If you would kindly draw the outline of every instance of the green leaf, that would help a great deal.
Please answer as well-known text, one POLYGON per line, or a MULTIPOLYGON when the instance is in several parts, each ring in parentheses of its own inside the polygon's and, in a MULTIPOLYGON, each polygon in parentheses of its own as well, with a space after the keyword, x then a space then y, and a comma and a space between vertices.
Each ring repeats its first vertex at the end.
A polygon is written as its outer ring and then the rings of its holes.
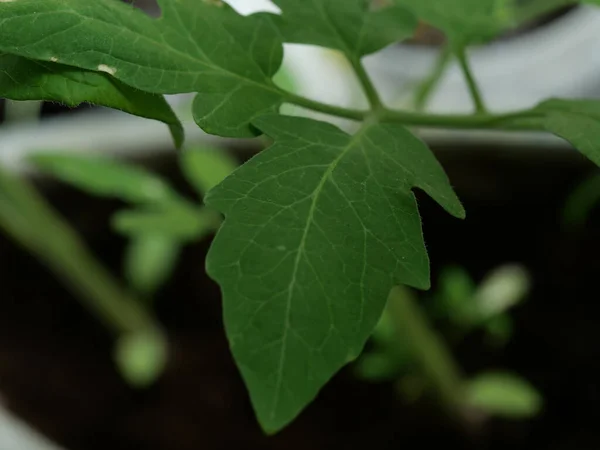
POLYGON ((168 346, 165 336, 155 330, 150 330, 146 331, 142 331, 122 336, 117 342, 114 353, 114 359, 124 379, 132 386, 138 388, 144 388, 153 384, 164 371, 168 360, 168 346))
POLYGON ((117 232, 133 237, 150 234, 163 236, 180 241, 187 242, 200 239, 210 232, 218 228, 220 222, 217 213, 204 209, 200 209, 177 207, 153 210, 126 210, 115 213, 112 219, 112 226, 117 232))
POLYGON ((453 44, 462 47, 470 43, 482 42, 494 38, 508 28, 515 25, 515 19, 513 13, 514 0, 394 0, 396 4, 410 9, 423 21, 444 31, 453 44))
POLYGON ((513 321, 509 315, 505 313, 492 317, 485 325, 487 341, 492 345, 497 346, 502 346, 508 343, 513 334, 514 326, 513 321))
POLYGON ((263 116, 253 123, 274 140, 275 144, 257 155, 209 193, 204 201, 227 216, 207 256, 207 271, 221 286, 223 292, 225 325, 233 353, 247 385, 260 423, 267 432, 275 432, 290 422, 317 393, 327 380, 348 361, 357 357, 382 314, 390 290, 394 284, 406 284, 421 288, 429 288, 429 268, 416 201, 410 189, 419 186, 455 216, 464 217, 464 211, 441 167, 427 147, 403 126, 390 124, 367 124, 352 137, 332 125, 314 120, 281 116, 263 116))
POLYGON ((382 347, 388 347, 394 344, 398 340, 398 335, 393 318, 389 310, 386 308, 383 312, 372 333, 371 338, 375 345, 382 347))
POLYGON ((524 419, 536 416, 541 410, 543 403, 542 397, 530 383, 518 376, 508 373, 497 372, 480 375, 467 383, 467 400, 470 405, 481 409, 496 416, 515 419, 524 419))
POLYGON ((565 203, 562 213, 562 221, 565 226, 576 227, 582 227, 588 219, 593 210, 600 205, 600 176, 595 169, 593 174, 578 184, 575 188, 569 195, 565 203))
POLYGON ((81 303, 119 334, 137 332, 153 333, 156 342, 162 337, 154 318, 138 302, 137 298, 131 296, 90 253, 78 235, 30 184, 7 172, 0 167, 0 227, 14 240, 44 263, 72 292, 80 298, 81 303))
POLYGON ((508 264, 499 267, 488 274, 480 284, 477 289, 474 297, 480 320, 486 320, 505 312, 519 303, 526 297, 530 290, 531 282, 529 274, 523 266, 515 264, 508 264))
POLYGON ((208 133, 234 137, 253 137, 259 132, 249 123, 261 114, 277 111, 282 102, 282 92, 271 79, 281 65, 283 50, 278 33, 262 15, 242 17, 222 1, 201 0, 158 0, 163 16, 155 19, 125 3, 112 0, 19 0, 0 4, 0 51, 47 62, 57 61, 64 64, 107 74, 134 88, 153 93, 170 94, 198 92, 193 106, 195 121, 208 133))
POLYGON ((134 165, 121 162, 103 156, 91 155, 79 155, 63 153, 41 153, 31 156, 30 160, 38 169, 78 188, 92 195, 118 198, 125 201, 144 204, 179 201, 180 197, 173 189, 160 178, 134 165))
POLYGON ((398 377, 403 367, 402 361, 397 360, 393 354, 389 352, 372 352, 361 356, 357 361, 355 367, 356 376, 364 380, 376 382, 391 380, 398 377))
POLYGON ((202 196, 233 172, 239 165, 236 160, 223 149, 214 149, 205 147, 187 150, 183 152, 180 157, 180 164, 183 174, 191 185, 195 187, 199 195, 202 196))
POLYGON ((125 274, 129 283, 136 291, 146 295, 151 295, 167 281, 174 269, 181 251, 182 246, 181 242, 168 236, 157 234, 147 234, 133 237, 126 249, 125 260, 125 274))
POLYGON ((535 110, 541 115, 542 126, 548 131, 566 140, 598 166, 600 166, 600 101, 590 100, 568 100, 552 99, 539 104, 535 110))
POLYGON ((183 141, 183 127, 167 102, 162 96, 141 91, 130 87, 104 73, 97 73, 51 62, 34 61, 14 55, 0 54, 0 97, 15 100, 32 100, 55 101, 74 107, 84 102, 116 109, 138 116, 161 121, 168 125, 177 147, 180 147, 183 141))
POLYGON ((281 10, 283 15, 273 18, 286 42, 315 45, 342 51, 353 60, 375 52, 391 44, 411 37, 415 32, 417 25, 416 17, 404 7, 393 5, 378 9, 371 8, 371 0, 273 0, 281 10))
POLYGON ((473 296, 476 287, 474 282, 468 272, 463 268, 459 266, 450 266, 444 268, 440 274, 439 283, 439 287, 434 297, 435 312, 443 317, 450 318, 457 325, 462 326, 466 326, 470 325, 477 320, 473 296))

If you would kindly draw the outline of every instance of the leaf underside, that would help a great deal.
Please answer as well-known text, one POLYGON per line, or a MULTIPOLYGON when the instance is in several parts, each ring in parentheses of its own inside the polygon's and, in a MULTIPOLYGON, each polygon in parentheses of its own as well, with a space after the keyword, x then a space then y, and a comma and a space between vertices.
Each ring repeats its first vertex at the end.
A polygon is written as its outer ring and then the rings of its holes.
POLYGON ((39 170, 94 196, 102 196, 115 198, 132 203, 144 205, 177 200, 180 196, 162 178, 133 164, 126 164, 114 159, 97 155, 83 155, 58 152, 53 153, 46 152, 32 155, 29 160, 39 170))
POLYGON ((55 101, 74 107, 85 102, 120 110, 138 116, 161 121, 168 125, 177 147, 181 146, 183 139, 183 127, 167 102, 162 96, 141 91, 130 87, 104 73, 100 73, 83 70, 52 62, 36 61, 9 54, 0 54, 0 97, 15 100, 32 100, 55 101))
POLYGON ((422 188, 454 216, 463 217, 464 212, 443 171, 426 146, 400 125, 366 125, 353 137, 331 125, 306 119, 266 115, 253 124, 275 140, 275 144, 252 159, 209 193, 205 200, 208 205, 222 211, 226 218, 214 241, 207 259, 207 272, 222 285, 225 322, 233 353, 249 388, 254 407, 264 430, 277 431, 291 421, 336 371, 358 355, 381 314, 389 291, 393 285, 400 283, 422 288, 429 288, 428 257, 424 246, 417 207, 411 187, 422 188))

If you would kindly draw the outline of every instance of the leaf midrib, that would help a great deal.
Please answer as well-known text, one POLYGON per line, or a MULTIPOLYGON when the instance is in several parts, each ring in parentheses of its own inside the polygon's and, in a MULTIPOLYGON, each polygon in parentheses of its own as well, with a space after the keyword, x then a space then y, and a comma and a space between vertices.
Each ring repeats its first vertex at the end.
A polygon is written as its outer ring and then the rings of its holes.
POLYGON ((283 379, 283 370, 285 361, 288 333, 290 326, 291 309, 295 284, 301 260, 304 254, 307 237, 313 223, 317 205, 322 191, 326 183, 342 159, 359 143, 360 139, 374 123, 367 123, 360 128, 350 139, 348 143, 341 151, 339 156, 331 162, 328 168, 324 173, 319 182, 312 195, 313 199, 308 213, 306 222, 296 256, 290 282, 288 286, 288 295, 286 301, 286 307, 283 332, 281 342, 282 341, 276 380, 275 394, 271 408, 270 419, 274 420, 276 416, 276 412, 279 401, 283 379))

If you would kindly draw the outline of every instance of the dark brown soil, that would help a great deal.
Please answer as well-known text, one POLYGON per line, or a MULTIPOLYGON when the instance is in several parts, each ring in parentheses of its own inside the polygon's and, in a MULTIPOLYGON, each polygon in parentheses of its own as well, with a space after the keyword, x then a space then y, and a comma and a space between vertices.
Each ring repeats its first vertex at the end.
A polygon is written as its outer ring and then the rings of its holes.
MULTIPOLYGON (((516 335, 505 351, 485 350, 477 335, 454 350, 468 374, 486 368, 506 368, 523 374, 543 392, 547 403, 543 414, 533 421, 521 422, 494 421, 476 438, 453 429, 430 405, 406 406, 397 400, 390 384, 373 385, 356 381, 349 370, 342 371, 293 425, 275 437, 264 437, 255 422, 243 384, 230 357, 221 322, 219 289, 205 276, 203 263, 208 241, 187 248, 171 283, 160 293, 155 309, 172 337, 173 355, 168 371, 161 381, 147 391, 133 392, 119 378, 110 359, 111 340, 107 332, 37 262, 0 236, 0 390, 9 408, 70 450, 307 449, 421 448, 427 444, 460 449, 516 449, 581 450, 598 448, 597 406, 599 402, 600 356, 600 304, 597 300, 597 280, 600 269, 600 234, 597 215, 586 228, 575 234, 563 231, 558 223, 560 204, 575 182, 587 174, 591 166, 581 158, 554 155, 551 150, 532 158, 456 150, 439 153, 468 210, 468 219, 463 222, 451 218, 423 196, 419 196, 434 274, 446 263, 461 263, 477 276, 504 262, 522 262, 533 272, 535 283, 533 296, 515 311, 516 335)), ((45 184, 46 195, 81 232, 103 261, 119 273, 123 241, 109 231, 107 218, 119 202, 93 199, 65 187, 45 184)), ((172 157, 152 163, 189 193, 177 174, 172 157)))

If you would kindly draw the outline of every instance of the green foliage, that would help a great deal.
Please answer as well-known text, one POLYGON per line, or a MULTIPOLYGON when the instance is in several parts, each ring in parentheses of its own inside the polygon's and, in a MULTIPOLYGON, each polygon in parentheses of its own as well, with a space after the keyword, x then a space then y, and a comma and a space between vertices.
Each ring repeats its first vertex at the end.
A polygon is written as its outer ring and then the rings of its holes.
POLYGON ((417 25, 417 18, 405 8, 394 5, 373 9, 370 5, 370 0, 310 0, 301 2, 293 0, 273 0, 282 12, 281 16, 274 16, 274 20, 285 42, 308 44, 339 50, 353 60, 380 50, 390 44, 412 37, 417 25), (307 23, 312 24, 308 28, 307 23))
POLYGON ((560 137, 565 139, 597 165, 600 165, 600 102, 593 100, 566 100, 552 99, 540 104, 534 111, 543 115, 541 122, 544 129, 560 137))
POLYGON ((141 331, 124 335, 120 337, 115 347, 114 356, 122 375, 129 384, 136 387, 145 388, 152 384, 164 370, 168 359, 168 349, 164 338, 154 330, 141 330, 141 331))
POLYGON ((476 314, 473 297, 477 287, 474 281, 466 270, 462 267, 450 266, 444 268, 440 274, 438 291, 433 295, 434 303, 433 307, 435 315, 446 318, 458 326, 463 327, 471 325, 476 314))
POLYGON ((474 300, 477 310, 478 320, 484 322, 494 317, 501 315, 521 302, 526 297, 529 292, 531 283, 529 275, 523 267, 511 264, 502 266, 489 273, 479 286, 477 290, 474 294, 474 300))
MULTIPOLYGON (((511 308, 523 301, 528 292, 529 284, 528 274, 521 266, 505 265, 490 271, 480 283, 476 284, 464 268, 456 266, 444 267, 439 277, 436 290, 427 295, 423 304, 423 309, 431 321, 461 339, 468 334, 478 330, 483 330, 492 344, 506 343, 511 336, 512 322, 508 313, 511 308)), ((403 327, 399 326, 399 319, 394 318, 389 305, 384 311, 371 336, 374 350, 363 353, 357 363, 357 371, 362 378, 372 380, 396 378, 414 373, 416 356, 409 344, 410 339, 403 332, 403 327), (378 368, 386 368, 380 375, 378 368), (385 358, 389 359, 388 363, 381 362, 385 358)), ((404 291, 404 297, 410 297, 411 293, 404 291)))
POLYGON ((222 1, 174 0, 161 0, 162 18, 154 19, 129 5, 112 0, 48 0, 41 3, 37 0, 21 0, 2 4, 0 11, 0 51, 46 62, 58 61, 63 64, 109 75, 134 88, 151 93, 169 94, 198 92, 193 108, 195 120, 206 132, 230 137, 250 137, 257 134, 250 123, 254 118, 264 113, 277 111, 282 102, 281 92, 270 80, 282 63, 283 47, 269 21, 257 17, 243 18, 222 1), (32 13, 36 14, 36 21, 32 20, 32 13))
POLYGON ((433 296, 434 316, 447 319, 454 326, 462 330, 466 333, 478 329, 485 329, 488 338, 500 345, 509 339, 512 329, 512 322, 507 312, 526 298, 530 288, 530 280, 527 271, 519 265, 507 264, 492 270, 477 286, 465 270, 459 267, 448 267, 442 272, 439 282, 439 290, 433 296))
POLYGON ((214 213, 200 207, 166 204, 159 208, 145 209, 121 210, 115 213, 112 218, 112 225, 115 230, 124 235, 133 237, 137 235, 150 234, 159 234, 174 239, 184 241, 192 241, 203 235, 204 231, 215 227, 219 221, 214 213))
POLYGON ((448 38, 452 47, 458 49, 473 44, 480 44, 495 38, 503 33, 565 6, 577 3, 591 3, 600 4, 599 0, 454 0, 390 0, 396 4, 413 11, 420 19, 444 32, 448 38))
POLYGON ((417 187, 423 189, 454 215, 461 217, 464 213, 441 168, 426 146, 400 125, 368 124, 352 137, 331 125, 307 119, 266 116, 253 123, 274 140, 275 144, 251 160, 209 193, 205 202, 225 214, 226 220, 216 236, 207 259, 207 271, 222 285, 225 321, 234 356, 250 389, 252 401, 264 428, 272 432, 287 424, 317 393, 320 387, 344 364, 358 355, 382 312, 388 291, 396 284, 406 284, 421 288, 429 287, 429 270, 416 203, 410 188, 417 187))
POLYGON ((166 339, 153 317, 140 306, 139 301, 113 279, 109 272, 95 260, 77 234, 46 202, 31 186, 0 169, 0 227, 22 246, 38 257, 40 261, 50 267, 72 292, 79 295, 85 305, 124 339, 116 346, 118 368, 125 374, 126 380, 137 386, 150 384, 162 373, 166 356, 166 339), (135 359, 128 358, 135 353, 135 359))
POLYGON ((179 241, 165 234, 143 232, 133 236, 126 250, 124 261, 124 273, 131 287, 148 298, 162 286, 169 278, 175 267, 181 251, 181 245, 179 241))
POLYGON ((38 169, 78 188, 92 195, 116 198, 135 204, 153 204, 172 201, 178 198, 178 194, 172 190, 170 186, 158 177, 134 165, 127 165, 111 158, 94 155, 87 155, 69 154, 61 152, 44 152, 33 155, 29 159, 38 169))
POLYGON ((480 375, 471 380, 465 380, 454 363, 450 347, 444 345, 452 343, 452 339, 444 339, 436 333, 436 329, 446 329, 443 319, 449 319, 454 329, 464 335, 482 326, 494 339, 507 341, 510 336, 510 320, 505 311, 515 304, 516 299, 521 300, 525 276, 523 269, 517 266, 503 266, 490 272, 479 285, 475 285, 464 268, 449 266, 442 272, 437 290, 421 303, 425 306, 421 312, 417 305, 417 298, 407 289, 394 289, 396 296, 390 295, 387 306, 371 337, 371 347, 361 355, 354 365, 355 373, 362 379, 372 382, 394 381, 398 392, 406 401, 414 401, 426 394, 437 394, 452 410, 476 407, 491 415, 522 419, 532 417, 538 412, 542 397, 528 383, 513 375, 492 373, 480 375), (503 307, 487 308, 489 302, 503 307))
POLYGON ((396 4, 411 9, 421 19, 445 32, 454 45, 461 46, 475 42, 488 40, 496 36, 513 24, 509 13, 509 7, 514 0, 394 0, 396 4))
POLYGON ((181 169, 189 184, 192 185, 201 196, 217 185, 228 176, 237 168, 238 164, 231 156, 221 149, 201 148, 203 149, 193 149, 184 151, 180 157, 181 169))
POLYGON ((107 74, 83 70, 52 62, 31 60, 18 56, 7 54, 0 54, 0 97, 16 100, 34 100, 57 101, 73 107, 85 102, 117 109, 138 116, 161 121, 168 125, 178 148, 183 144, 183 128, 175 114, 162 96, 134 89, 113 78, 107 74))
MULTIPOLYGON (((600 102, 553 100, 535 108, 508 114, 488 114, 466 58, 465 46, 491 39, 519 23, 519 8, 513 0, 390 0, 376 8, 366 0, 275 0, 283 15, 263 14, 241 16, 221 0, 158 0, 163 15, 155 20, 132 6, 116 0, 0 0, 0 95, 10 99, 51 100, 71 104, 89 101, 166 122, 179 141, 181 127, 160 94, 196 93, 191 113, 204 131, 221 136, 250 138, 265 133, 276 142, 238 170, 227 161, 204 161, 208 154, 182 153, 182 171, 200 193, 212 188, 205 201, 227 217, 208 254, 207 269, 222 287, 228 338, 263 428, 275 433, 293 419, 336 371, 359 354, 381 315, 391 287, 400 284, 429 288, 429 267, 413 188, 422 189, 457 218, 465 214, 443 171, 428 148, 404 126, 550 131, 568 140, 599 165, 600 102), (465 115, 429 115, 386 108, 360 58, 411 36, 418 18, 443 29, 467 79, 478 112, 465 115), (300 96, 272 79, 280 74, 284 42, 311 44, 336 49, 348 58, 372 107, 368 111, 344 108, 300 96), (280 115, 285 103, 361 123, 352 135, 325 123, 280 115)), ((95 195, 118 197, 134 206, 112 218, 115 229, 132 238, 125 268, 134 287, 148 294, 167 278, 181 246, 215 228, 221 219, 216 212, 200 207, 179 195, 159 178, 138 169, 98 160, 76 160, 54 156, 35 160, 39 167, 95 195)), ((448 286, 448 300, 457 311, 453 318, 480 326, 480 315, 459 309, 461 290, 469 294, 468 279, 448 286)), ((511 328, 495 309, 489 330, 500 335, 511 328)), ((416 307, 404 305, 409 316, 420 317, 416 307)), ((422 323, 419 336, 435 341, 422 323)), ((141 346, 140 355, 153 353, 141 346)), ((138 379, 133 367, 130 378, 138 379)), ((407 328, 415 324, 404 319, 407 328)))
POLYGON ((543 404, 542 398, 535 388, 527 381, 513 374, 500 372, 481 374, 467 383, 467 400, 469 404, 495 416, 513 419, 524 419, 533 417, 539 413, 543 404))
MULTIPOLYGON (((160 177, 135 165, 121 162, 105 157, 59 153, 39 153, 30 158, 38 169, 78 188, 92 195, 115 198, 134 205, 136 209, 124 209, 116 212, 112 218, 112 228, 130 239, 124 258, 124 271, 129 283, 135 290, 148 298, 167 281, 175 266, 182 248, 185 244, 201 239, 219 226, 220 219, 217 213, 193 203, 182 196, 160 177)), ((201 195, 224 178, 235 169, 235 162, 221 150, 209 148, 184 150, 180 156, 180 163, 183 173, 201 195)))
POLYGON ((567 198, 562 213, 562 220, 565 225, 569 227, 582 227, 591 213, 600 202, 600 176, 595 169, 593 174, 578 184, 567 198))

